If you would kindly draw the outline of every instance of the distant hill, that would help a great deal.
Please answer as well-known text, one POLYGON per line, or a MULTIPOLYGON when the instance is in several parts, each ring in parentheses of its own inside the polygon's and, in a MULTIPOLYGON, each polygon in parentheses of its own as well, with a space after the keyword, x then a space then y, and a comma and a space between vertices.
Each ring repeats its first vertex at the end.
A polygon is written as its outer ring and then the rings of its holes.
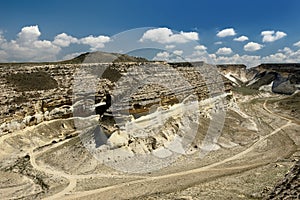
POLYGON ((275 71, 279 73, 293 73, 300 72, 300 63, 263 63, 253 68, 247 69, 250 71, 269 71, 275 71))
POLYGON ((90 52, 84 53, 74 58, 67 60, 51 62, 33 62, 5 63, 0 63, 0 67, 3 66, 21 66, 25 65, 28 66, 41 65, 62 64, 70 64, 91 63, 95 63, 116 62, 149 62, 148 60, 144 58, 131 56, 124 54, 115 53, 111 53, 96 51, 98 52, 90 52))
POLYGON ((247 81, 246 72, 246 66, 242 64, 225 64, 221 65, 217 65, 218 68, 221 73, 235 85, 237 86, 241 86, 243 83, 247 81))
POLYGON ((69 60, 63 61, 61 63, 75 64, 86 63, 97 63, 116 62, 147 62, 148 60, 144 58, 139 57, 135 57, 124 54, 112 53, 110 53, 98 51, 96 52, 88 52, 80 55, 74 58, 69 60))
POLYGON ((261 64, 256 67, 248 69, 247 72, 248 77, 251 77, 249 81, 246 83, 246 87, 250 89, 261 90, 272 92, 280 94, 287 94, 289 95, 300 89, 300 63, 275 63, 277 64, 270 63, 265 64, 261 64))

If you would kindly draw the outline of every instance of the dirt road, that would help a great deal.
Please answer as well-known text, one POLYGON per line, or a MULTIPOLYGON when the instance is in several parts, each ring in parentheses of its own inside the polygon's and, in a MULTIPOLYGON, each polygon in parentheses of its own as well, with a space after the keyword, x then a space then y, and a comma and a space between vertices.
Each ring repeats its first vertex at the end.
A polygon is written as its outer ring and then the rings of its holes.
POLYGON ((232 167, 222 167, 222 165, 245 157, 257 148, 269 138, 278 133, 289 126, 294 125, 291 120, 276 114, 267 108, 267 99, 262 106, 269 114, 275 115, 281 119, 286 121, 286 123, 265 136, 261 136, 258 140, 245 150, 235 155, 215 163, 195 169, 157 176, 148 177, 125 183, 113 185, 89 191, 77 192, 67 195, 67 193, 71 187, 67 187, 64 191, 60 192, 60 197, 64 197, 61 199, 123 199, 146 195, 152 193, 167 192, 176 189, 183 189, 189 186, 189 185, 205 181, 217 177, 230 175, 234 173, 238 173, 247 170, 267 164, 270 161, 262 161, 256 164, 248 165, 241 162, 241 165, 232 167))

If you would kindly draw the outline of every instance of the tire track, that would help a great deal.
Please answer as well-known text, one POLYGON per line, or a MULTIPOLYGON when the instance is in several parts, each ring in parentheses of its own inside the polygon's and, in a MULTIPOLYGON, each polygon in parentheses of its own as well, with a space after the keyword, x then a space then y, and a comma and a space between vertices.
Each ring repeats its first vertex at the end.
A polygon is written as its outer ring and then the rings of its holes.
MULTIPOLYGON (((126 183, 119 184, 101 188, 93 190, 86 191, 74 193, 61 199, 68 199, 81 198, 85 199, 89 196, 97 194, 98 195, 103 192, 116 190, 116 189, 120 190, 124 189, 125 191, 127 186, 138 184, 146 184, 153 181, 159 181, 164 179, 173 178, 179 177, 187 175, 196 174, 200 172, 211 171, 224 171, 225 169, 230 170, 241 170, 248 166, 246 165, 233 168, 222 168, 214 169, 218 166, 234 160, 240 159, 252 151, 261 144, 268 138, 276 134, 287 127, 293 125, 291 120, 284 117, 278 115, 269 110, 266 105, 267 101, 266 99, 263 105, 265 110, 271 114, 276 116, 282 119, 287 120, 287 123, 278 128, 277 128, 267 135, 260 137, 260 139, 254 143, 248 148, 241 152, 231 157, 225 159, 216 163, 195 169, 184 171, 163 175, 152 177, 148 177, 144 179, 140 180, 131 181, 126 183)), ((158 190, 154 192, 159 192, 158 190)), ((143 193, 143 191, 140 192, 143 193)))

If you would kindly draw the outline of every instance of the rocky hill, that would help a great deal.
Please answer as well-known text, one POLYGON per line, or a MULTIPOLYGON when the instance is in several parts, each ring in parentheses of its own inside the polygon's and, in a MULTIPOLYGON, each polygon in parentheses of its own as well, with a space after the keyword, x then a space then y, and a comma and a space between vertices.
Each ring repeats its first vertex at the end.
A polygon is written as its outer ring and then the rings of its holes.
POLYGON ((232 64, 224 65, 218 65, 220 72, 235 86, 235 90, 243 93, 244 94, 252 94, 259 93, 259 91, 271 92, 272 93, 290 95, 300 89, 300 64, 296 63, 271 63, 269 64, 261 64, 255 67, 248 69, 243 65, 230 65, 232 64))
POLYGON ((207 69, 205 64, 201 63, 190 65, 188 63, 178 64, 171 64, 160 62, 149 62, 142 58, 137 58, 125 55, 100 52, 83 54, 71 60, 57 63, 30 63, 0 64, 0 72, 1 92, 0 99, 1 105, 0 130, 2 134, 16 130, 22 129, 30 125, 38 124, 45 120, 71 117, 73 109, 72 104, 74 78, 76 71, 86 66, 85 70, 92 70, 96 71, 83 76, 83 81, 88 82, 96 78, 99 82, 95 93, 90 96, 95 96, 95 103, 103 102, 106 94, 114 87, 118 86, 114 93, 124 97, 123 91, 127 91, 128 84, 135 86, 138 73, 144 73, 148 68, 151 69, 149 76, 140 77, 140 82, 144 78, 152 79, 152 83, 141 86, 132 94, 130 98, 119 102, 115 108, 120 107, 125 110, 129 110, 131 113, 148 112, 151 106, 161 104, 173 104, 182 100, 190 93, 196 94, 201 100, 221 93, 221 88, 212 88, 218 85, 216 81, 217 79, 222 86, 224 91, 230 92, 232 84, 228 79, 220 74, 221 79, 212 74, 212 70, 207 69), (182 77, 189 84, 182 84, 178 78, 182 77), (200 65, 201 72, 194 69, 196 65, 200 65), (89 75, 94 73, 100 73, 95 77, 89 75), (73 64, 71 63, 84 62, 83 64, 73 64), (171 88, 166 88, 171 84, 171 88), (203 75, 207 76, 205 79, 203 75), (130 102, 129 106, 127 100, 130 102))
MULTIPOLYGON (((298 138, 299 92, 287 97, 261 91, 260 95, 253 94, 246 96, 236 93, 236 88, 257 91, 271 80, 275 81, 277 76, 292 77, 287 80, 297 85, 297 78, 292 71, 293 67, 286 72, 279 71, 260 68, 249 70, 243 65, 220 65, 216 67, 202 62, 184 63, 151 62, 144 59, 113 53, 95 52, 81 55, 71 60, 52 63, 8 63, 0 64, 0 140, 0 195, 2 199, 70 199, 74 198, 83 199, 141 199, 151 197, 158 199, 208 199, 259 198, 265 187, 272 188, 277 181, 281 180, 296 158, 300 142, 298 138)), ((274 196, 283 194, 281 188, 269 194, 274 196)), ((288 190, 288 184, 297 185, 289 179, 283 190, 288 190)))
POLYGON ((98 51, 96 52, 88 52, 80 55, 74 58, 69 60, 63 61, 60 63, 68 64, 72 64, 91 63, 97 63, 116 62, 147 62, 148 60, 144 58, 138 57, 129 56, 125 54, 111 53, 110 53, 98 51))
POLYGON ((252 68, 247 71, 248 76, 252 78, 246 83, 246 87, 251 89, 267 91, 276 93, 281 94, 285 94, 289 95, 293 93, 300 88, 300 64, 262 64, 256 67, 252 68))
POLYGON ((225 65, 226 64, 222 65, 217 65, 218 68, 220 72, 221 73, 228 79, 236 86, 239 86, 243 84, 243 83, 248 81, 247 73, 245 65, 233 64, 229 64, 225 65))

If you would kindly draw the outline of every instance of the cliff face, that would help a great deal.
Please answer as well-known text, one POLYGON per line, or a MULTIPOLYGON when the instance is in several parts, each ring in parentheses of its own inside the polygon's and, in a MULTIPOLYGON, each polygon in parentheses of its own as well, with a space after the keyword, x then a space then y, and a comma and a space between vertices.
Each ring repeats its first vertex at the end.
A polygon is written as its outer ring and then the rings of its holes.
POLYGON ((225 64, 223 65, 217 65, 219 71, 229 80, 236 86, 240 86, 241 85, 248 80, 248 78, 246 72, 246 67, 245 65, 235 64, 231 64, 225 65, 225 64))
POLYGON ((1 93, 0 100, 1 104, 0 127, 1 131, 5 132, 16 129, 21 129, 26 126, 36 124, 44 120, 48 120, 60 117, 67 117, 71 115, 71 111, 66 107, 71 105, 71 101, 70 97, 71 93, 71 87, 72 74, 75 68, 71 66, 67 65, 22 66, 14 65, 8 66, 3 64, 0 68, 1 93), (59 108, 63 106, 66 106, 61 110, 59 108))
POLYGON ((250 79, 246 84, 247 87, 251 89, 260 90, 281 94, 285 94, 289 95, 292 94, 300 88, 300 64, 261 64, 261 65, 247 70, 247 74, 250 79))
POLYGON ((252 68, 249 69, 248 72, 255 71, 261 72, 265 71, 270 72, 277 72, 281 74, 282 76, 286 76, 290 74, 300 73, 300 64, 298 63, 266 63, 264 64, 260 64, 259 66, 252 68))
MULTIPOLYGON (((32 63, 14 64, 0 64, 0 85, 2 93, 0 95, 1 107, 0 114, 0 129, 1 133, 9 132, 50 120, 61 118, 68 118, 73 116, 74 107, 72 106, 74 94, 73 85, 75 71, 84 66, 93 70, 95 74, 99 73, 102 77, 97 77, 98 84, 95 92, 89 96, 97 104, 105 101, 107 93, 113 92, 117 96, 113 99, 118 102, 113 109, 120 111, 125 110, 137 117, 149 112, 153 107, 171 105, 181 102, 189 94, 195 94, 202 100, 220 94, 222 90, 229 92, 233 86, 240 87, 246 87, 255 90, 263 90, 283 94, 292 94, 300 87, 300 64, 263 64, 247 70, 245 65, 217 65, 218 71, 221 75, 216 77, 209 66, 203 63, 178 63, 148 62, 143 59, 122 55, 98 52, 91 54, 84 54, 72 60, 59 63, 36 64, 32 63), (105 64, 95 64, 91 62, 100 60, 113 61, 105 64), (126 95, 123 91, 130 92, 130 96, 120 101, 126 95), (82 64, 73 64, 85 60, 90 62, 82 64), (132 86, 139 86, 131 91, 132 86), (146 80, 142 85, 141 80, 146 80)), ((85 82, 94 81, 94 76, 86 75, 85 82)), ((105 111, 98 108, 99 113, 105 111)))
MULTIPOLYGON (((192 66, 185 64, 175 64, 144 62, 114 62, 116 63, 98 64, 93 64, 89 63, 81 64, 24 64, 20 65, 16 64, 1 65, 0 70, 1 93, 0 96, 1 107, 0 128, 0 133, 3 134, 41 123, 43 121, 48 121, 53 119, 68 118, 73 116, 74 108, 73 103, 81 98, 90 98, 95 105, 106 101, 107 93, 112 93, 114 107, 109 111, 121 112, 125 111, 137 116, 144 113, 149 113, 152 107, 172 105, 180 102, 190 94, 194 94, 201 100, 218 95, 225 91, 230 91, 232 86, 231 82, 219 74, 218 76, 214 75, 207 65, 202 63, 200 67, 200 71, 195 70, 194 66, 199 64, 192 66), (73 85, 77 75, 76 72, 83 67, 92 72, 82 76, 83 83, 88 85, 79 85, 84 89, 89 87, 88 83, 97 82, 96 90, 86 96, 74 96, 73 85), (101 74, 101 76, 90 76, 97 73, 101 74)), ((91 112, 96 112, 92 108, 91 112)))

